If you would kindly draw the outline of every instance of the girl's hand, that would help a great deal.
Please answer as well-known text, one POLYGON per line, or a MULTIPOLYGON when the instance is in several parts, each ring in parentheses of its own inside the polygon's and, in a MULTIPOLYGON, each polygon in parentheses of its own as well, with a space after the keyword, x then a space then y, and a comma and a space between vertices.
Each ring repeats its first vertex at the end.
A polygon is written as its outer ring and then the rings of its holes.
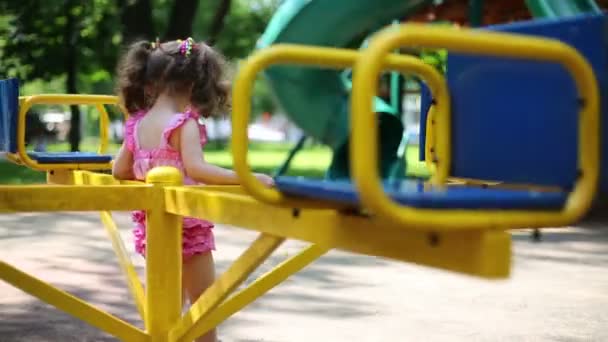
POLYGON ((273 178, 267 175, 257 173, 253 175, 261 182, 268 187, 272 187, 274 185, 274 181, 273 178))

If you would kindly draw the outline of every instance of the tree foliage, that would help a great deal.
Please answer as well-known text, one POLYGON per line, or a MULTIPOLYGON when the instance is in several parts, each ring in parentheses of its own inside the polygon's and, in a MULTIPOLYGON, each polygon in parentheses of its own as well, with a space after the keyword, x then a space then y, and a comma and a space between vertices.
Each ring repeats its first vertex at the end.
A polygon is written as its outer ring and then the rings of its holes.
MULTIPOLYGON (((18 77, 23 85, 38 80, 57 85, 56 79, 62 79, 64 83, 63 89, 52 89, 57 92, 113 93, 113 76, 117 61, 124 45, 135 39, 175 39, 189 36, 213 44, 230 59, 239 59, 249 54, 277 6, 280 0, 57 0, 50 1, 21 0, 17 1, 0 1, 0 78, 18 77)), ((72 107, 72 127, 79 127, 79 116, 78 107, 72 107)), ((71 135, 72 150, 77 150, 80 138, 77 132, 71 135)))
POLYGON ((51 1, 21 0, 6 2, 0 9, 6 16, 7 23, 3 26, 0 36, 6 37, 1 46, 0 70, 4 71, 4 76, 13 76, 26 80, 39 78, 49 80, 66 72, 65 62, 71 52, 68 45, 73 45, 81 62, 78 65, 78 73, 84 73, 112 65, 115 55, 113 51, 112 36, 115 24, 113 19, 116 14, 116 8, 111 0, 95 0, 83 1, 67 0, 51 1))

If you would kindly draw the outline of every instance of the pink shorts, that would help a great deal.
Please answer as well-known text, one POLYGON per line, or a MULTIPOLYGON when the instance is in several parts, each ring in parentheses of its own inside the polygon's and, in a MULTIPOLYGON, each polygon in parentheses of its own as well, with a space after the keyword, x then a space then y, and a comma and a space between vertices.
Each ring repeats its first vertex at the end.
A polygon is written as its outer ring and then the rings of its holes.
MULTIPOLYGON (((215 250, 215 242, 212 228, 215 226, 210 221, 187 217, 183 219, 182 244, 182 249, 183 261, 195 255, 206 253, 215 250)), ((146 216, 144 211, 134 211, 132 214, 132 219, 136 226, 133 232, 135 240, 135 248, 136 252, 145 257, 146 237, 146 216)))

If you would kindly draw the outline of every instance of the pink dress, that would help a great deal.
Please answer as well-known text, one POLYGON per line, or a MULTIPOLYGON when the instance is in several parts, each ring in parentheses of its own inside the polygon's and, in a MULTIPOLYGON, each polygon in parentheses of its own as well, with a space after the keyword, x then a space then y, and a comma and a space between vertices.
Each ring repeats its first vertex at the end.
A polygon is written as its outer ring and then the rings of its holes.
MULTIPOLYGON (((180 153, 169 144, 171 134, 189 120, 198 120, 198 115, 191 111, 174 115, 163 132, 159 147, 152 149, 141 149, 137 140, 137 130, 139 123, 145 112, 139 112, 130 116, 125 125, 125 132, 126 146, 133 154, 134 159, 133 170, 136 179, 143 181, 148 171, 157 166, 173 166, 182 172, 184 184, 189 185, 198 184, 186 175, 180 153)), ((183 230, 182 251, 184 260, 194 255, 216 250, 212 229, 214 225, 210 221, 186 217, 183 220, 183 230)), ((138 253, 145 257, 146 237, 145 211, 136 211, 131 215, 135 226, 134 232, 135 242, 135 248, 138 253)), ((205 126, 199 124, 200 130, 201 142, 203 146, 207 141, 205 126)))

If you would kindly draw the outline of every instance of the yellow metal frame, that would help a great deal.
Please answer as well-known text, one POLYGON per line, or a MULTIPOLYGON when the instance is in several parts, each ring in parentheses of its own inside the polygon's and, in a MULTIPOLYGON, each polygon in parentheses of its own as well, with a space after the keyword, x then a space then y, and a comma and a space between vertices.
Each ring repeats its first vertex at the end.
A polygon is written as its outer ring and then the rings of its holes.
MULTIPOLYGON (((588 128, 597 126, 597 88, 586 64, 582 63, 578 55, 562 45, 549 41, 507 36, 459 34, 444 30, 429 32, 408 26, 389 34, 381 33, 363 53, 337 49, 288 46, 276 46, 255 54, 243 64, 235 85, 233 134, 235 166, 244 186, 183 186, 180 171, 166 166, 149 171, 145 182, 115 180, 111 175, 82 170, 68 170, 62 167, 48 172, 47 180, 56 185, 34 186, 0 186, 0 212, 9 213, 35 211, 99 211, 138 309, 144 321, 145 329, 139 329, 67 293, 0 261, 0 278, 21 289, 121 339, 129 341, 190 341, 208 331, 331 249, 395 259, 486 278, 504 278, 510 274, 511 237, 506 231, 493 228, 525 222, 527 226, 563 222, 564 215, 571 219, 586 208, 597 181, 598 131, 588 128), (518 51, 525 50, 536 56, 544 51, 555 60, 565 62, 575 75, 580 89, 589 89, 581 119, 581 132, 580 162, 583 173, 563 213, 526 213, 414 210, 393 205, 378 185, 374 160, 376 135, 371 109, 372 80, 382 67, 420 75, 428 82, 437 102, 435 109, 439 124, 437 137, 439 162, 434 183, 445 185, 449 162, 449 96, 444 80, 435 69, 411 57, 386 55, 389 50, 401 44, 444 45, 485 53, 496 52, 496 44, 487 42, 491 38, 518 51), (353 158, 355 177, 365 205, 378 215, 368 216, 347 215, 322 203, 285 198, 275 190, 265 187, 255 179, 247 163, 247 127, 252 81, 261 69, 273 63, 294 63, 344 67, 355 63, 353 97, 354 151, 358 151, 357 158, 353 158), (186 314, 181 315, 181 220, 183 216, 204 218, 220 224, 228 224, 260 232, 259 236, 193 305, 186 314), (145 210, 147 214, 146 292, 139 281, 110 213, 114 211, 145 210), (243 289, 234 293, 286 238, 310 242, 310 246, 263 275, 243 289), (447 39, 464 40, 462 44, 447 39)), ((20 152, 24 154, 23 137, 24 112, 36 101, 66 103, 66 97, 23 98, 20 120, 20 152)), ((69 101, 102 106, 100 102, 114 100, 107 97, 73 96, 69 101)), ((39 169, 30 159, 22 158, 25 165, 39 169)))
POLYGON ((144 289, 139 279, 134 266, 131 262, 126 248, 123 242, 117 227, 109 211, 101 211, 101 220, 111 241, 114 251, 118 258, 121 269, 126 276, 129 289, 134 299, 135 304, 141 318, 145 319, 145 301, 144 289))
MULTIPOLYGON (((247 128, 250 116, 252 87, 258 73, 269 66, 275 64, 294 64, 318 66, 329 68, 346 68, 352 66, 359 55, 358 51, 334 48, 313 47, 285 44, 278 44, 257 52, 239 65, 239 72, 234 82, 233 95, 232 146, 234 168, 242 182, 243 187, 255 198, 261 201, 278 205, 287 205, 288 199, 275 189, 264 186, 252 173, 248 163, 248 143, 247 128)), ((447 100, 449 96, 444 78, 435 69, 416 58, 410 56, 390 55, 384 57, 381 62, 383 67, 409 74, 414 74, 424 79, 428 84, 434 96, 447 100)), ((432 181, 438 184, 443 183, 447 175, 446 171, 436 172, 432 181)), ((313 201, 301 201, 302 207, 319 207, 319 204, 313 201)), ((449 101, 437 106, 438 111, 449 111, 449 101)))
POLYGON ((231 316, 251 303, 274 287, 287 279, 291 275, 296 273, 326 253, 328 249, 316 245, 312 245, 301 252, 285 261, 260 277, 255 281, 226 300, 213 311, 197 324, 193 326, 189 332, 181 334, 183 327, 177 326, 170 332, 176 336, 182 336, 178 341, 187 342, 193 340, 196 336, 200 336, 217 326, 231 316))
POLYGON ((213 328, 333 248, 362 254, 379 256, 487 278, 503 278, 509 275, 511 240, 506 231, 439 232, 430 234, 374 217, 348 216, 328 207, 296 210, 291 207, 278 207, 260 202, 249 196, 244 188, 237 186, 181 186, 181 176, 178 170, 170 168, 157 168, 150 172, 145 182, 116 180, 110 175, 81 170, 58 170, 49 176, 49 180, 63 185, 23 186, 0 186, 0 212, 8 213, 38 211, 101 211, 102 221, 109 235, 136 306, 144 321, 145 329, 135 327, 75 297, 7 264, 0 262, 0 278, 50 304, 126 341, 190 341, 213 328), (260 232, 259 236, 194 304, 187 313, 180 315, 181 243, 181 220, 183 216, 204 218, 220 224, 229 224, 260 232), (147 210, 146 292, 142 287, 109 211, 137 210, 147 210), (237 292, 238 288, 269 256, 287 238, 308 242, 312 244, 237 292))
MULTIPOLYGON (((444 230, 479 229, 490 227, 506 228, 560 226, 569 224, 581 218, 588 210, 596 193, 599 169, 599 98, 597 82, 590 65, 575 49, 559 41, 512 34, 461 29, 433 27, 417 24, 407 24, 386 29, 374 36, 367 49, 361 52, 353 69, 352 122, 351 166, 363 205, 378 215, 396 224, 413 225, 421 229, 444 230), (383 189, 375 166, 378 159, 377 146, 377 131, 371 111, 372 97, 375 92, 373 81, 384 67, 386 55, 396 47, 410 45, 447 48, 452 51, 485 55, 497 55, 558 63, 564 66, 574 78, 583 105, 579 114, 579 164, 580 176, 561 211, 547 211, 453 210, 416 209, 399 205, 386 195, 383 189)), ((436 102, 434 112, 436 131, 434 135, 437 173, 442 173, 440 179, 445 179, 450 166, 450 112, 437 109, 449 99, 433 96, 436 102)))
POLYGON ((89 304, 66 292, 48 284, 41 280, 21 271, 14 267, 4 262, 0 261, 0 278, 13 286, 54 306, 59 309, 119 338, 124 341, 148 341, 149 339, 146 333, 126 322, 89 304))
POLYGON ((103 170, 111 168, 112 163, 88 163, 76 164, 72 163, 60 164, 40 164, 28 156, 25 144, 25 137, 26 115, 29 109, 34 105, 42 104, 49 105, 94 105, 100 114, 100 141, 97 153, 102 154, 106 152, 109 141, 108 133, 109 125, 109 117, 104 105, 113 105, 119 108, 126 114, 124 107, 120 103, 118 97, 106 95, 87 95, 65 94, 40 94, 42 95, 24 96, 19 98, 19 110, 17 128, 17 153, 7 155, 10 161, 17 162, 35 170, 44 171, 68 169, 97 170, 103 170))

